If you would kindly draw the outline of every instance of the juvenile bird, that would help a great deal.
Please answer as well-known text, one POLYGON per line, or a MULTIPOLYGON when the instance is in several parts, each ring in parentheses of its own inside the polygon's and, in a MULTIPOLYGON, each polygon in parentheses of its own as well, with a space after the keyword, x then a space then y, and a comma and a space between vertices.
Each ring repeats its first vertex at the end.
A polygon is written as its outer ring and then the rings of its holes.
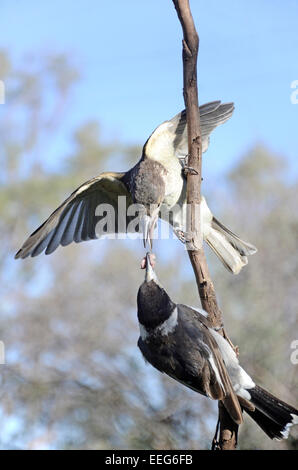
POLYGON ((298 424, 298 410, 282 401, 254 383, 252 379, 239 364, 238 358, 230 345, 212 326, 205 311, 174 303, 160 284, 150 262, 150 254, 146 255, 146 271, 145 280, 139 288, 137 300, 140 335, 138 345, 145 359, 159 371, 166 374, 187 387, 212 399, 221 400, 233 420, 239 425, 242 421, 241 406, 247 412, 270 438, 282 439, 288 437, 290 427, 294 424, 298 424))
MULTIPOLYGON (((98 238, 107 233, 118 233, 129 230, 128 224, 134 218, 126 212, 128 208, 134 202, 145 209, 140 216, 140 223, 143 233, 144 243, 148 242, 152 245, 154 227, 159 216, 171 224, 176 234, 181 240, 185 240, 185 229, 182 221, 186 202, 186 181, 180 161, 180 157, 186 157, 188 151, 186 117, 186 112, 182 111, 172 119, 163 123, 153 132, 144 145, 141 158, 135 166, 125 173, 104 173, 84 183, 69 196, 25 242, 15 257, 22 258, 38 255, 45 250, 46 255, 52 253, 60 245, 65 246, 73 242, 79 242, 98 238), (114 216, 111 226, 104 226, 99 223, 104 214, 97 210, 102 204, 111 206, 114 216), (124 196, 125 201, 124 206, 119 206, 118 196, 124 196)), ((256 247, 240 239, 215 218, 207 206, 206 199, 202 197, 201 205, 202 229, 204 239, 217 255, 227 269, 236 274, 247 264, 247 256, 256 252, 256 247)), ((232 115, 234 108, 233 103, 221 104, 219 100, 200 106, 200 113, 203 153, 207 150, 209 143, 209 136, 213 129, 227 121, 232 115)))

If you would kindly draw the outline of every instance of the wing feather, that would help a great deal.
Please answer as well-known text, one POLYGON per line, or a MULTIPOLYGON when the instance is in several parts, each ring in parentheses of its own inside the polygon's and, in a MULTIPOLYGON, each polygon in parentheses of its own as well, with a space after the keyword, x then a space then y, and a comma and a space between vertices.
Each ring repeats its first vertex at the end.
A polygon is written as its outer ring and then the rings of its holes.
MULTIPOLYGON (((218 126, 226 122, 232 116, 234 109, 234 103, 229 103, 221 104, 220 100, 219 101, 211 102, 204 105, 199 108, 200 112, 200 118, 202 141, 202 148, 203 152, 207 151, 209 144, 209 137, 212 131, 218 126)), ((178 156, 187 155, 188 151, 187 125, 186 118, 186 112, 185 110, 184 110, 169 121, 173 124, 173 131, 176 137, 175 146, 176 151, 180 152, 178 156)))
MULTIPOLYGON (((53 229, 38 245, 34 248, 31 254, 32 257, 34 257, 40 254, 46 247, 51 239, 53 233, 53 229)), ((27 254, 26 256, 28 256, 27 254)))
MULTIPOLYGON (((193 327, 193 319, 197 323, 193 332, 189 331, 189 335, 193 340, 193 354, 196 354, 196 346, 195 339, 198 335, 197 331, 201 331, 204 343, 211 354, 208 359, 207 365, 202 372, 205 389, 206 394, 212 398, 222 400, 230 415, 236 423, 240 424, 242 421, 242 414, 240 405, 235 393, 218 345, 209 331, 210 325, 210 321, 206 317, 196 310, 187 306, 179 304, 179 314, 183 315, 184 318, 183 325, 189 325, 190 331, 193 327)), ((199 344, 197 347, 201 355, 199 344)))
POLYGON ((36 256, 45 250, 45 254, 49 254, 56 250, 59 245, 65 246, 74 241, 77 243, 100 237, 102 233, 96 234, 95 229, 96 225, 100 217, 95 215, 96 207, 100 204, 110 204, 114 209, 117 218, 118 203, 118 196, 126 196, 126 202, 127 206, 132 203, 131 196, 122 180, 124 173, 102 173, 102 174, 88 181, 75 190, 49 217, 39 228, 32 233, 15 256, 15 258, 25 258, 29 256, 36 256))
MULTIPOLYGON (((186 111, 184 110, 168 121, 166 121, 156 128, 144 146, 144 152, 147 157, 159 160, 165 160, 173 156, 179 157, 186 156, 188 152, 188 139, 187 132, 186 111)), ((204 153, 209 147, 209 137, 212 131, 218 126, 226 122, 232 116, 234 109, 234 103, 226 103, 222 104, 219 100, 202 105, 199 109, 200 113, 201 132, 202 138, 202 149, 204 153)))
POLYGON ((52 236, 47 245, 46 252, 46 254, 49 254, 53 252, 59 245, 64 231, 67 225, 68 220, 71 212, 69 207, 67 206, 65 210, 62 213, 59 222, 59 224, 55 230, 53 230, 52 236))
POLYGON ((74 237, 73 239, 75 243, 79 243, 81 240, 81 233, 83 221, 84 213, 84 200, 82 200, 79 205, 78 210, 78 216, 76 225, 74 231, 74 237))
POLYGON ((62 246, 66 246, 72 242, 74 238, 74 233, 78 218, 79 214, 79 208, 80 202, 76 200, 71 207, 69 219, 67 225, 61 238, 61 244, 62 246))

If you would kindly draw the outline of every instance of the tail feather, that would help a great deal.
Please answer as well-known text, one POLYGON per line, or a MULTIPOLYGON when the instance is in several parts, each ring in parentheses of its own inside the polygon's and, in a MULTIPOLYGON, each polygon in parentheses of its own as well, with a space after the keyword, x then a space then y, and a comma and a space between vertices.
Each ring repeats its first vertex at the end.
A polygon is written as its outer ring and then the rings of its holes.
POLYGON ((242 267, 246 265, 248 261, 246 256, 242 256, 231 244, 223 234, 218 231, 211 228, 208 234, 206 235, 205 240, 210 247, 220 259, 226 268, 234 274, 238 274, 242 268, 242 267))
POLYGON ((205 240, 221 260, 225 267, 234 274, 238 274, 242 268, 248 263, 247 256, 254 254, 257 250, 254 246, 242 240, 217 220, 213 217, 210 230, 206 235, 205 240))
POLYGON ((234 248, 238 251, 241 256, 248 256, 253 254, 257 252, 257 248, 253 245, 239 238, 236 234, 231 231, 213 216, 213 219, 211 224, 214 229, 217 230, 224 235, 234 248))
POLYGON ((290 427, 295 424, 298 424, 298 410, 277 398, 259 386, 257 386, 249 390, 251 397, 251 401, 257 409, 254 411, 246 409, 247 412, 262 429, 271 439, 276 439, 278 440, 287 438, 289 433, 290 427))
POLYGON ((273 439, 280 440, 284 437, 282 433, 284 432, 280 425, 278 424, 274 421, 267 417, 267 416, 257 409, 253 411, 247 409, 245 410, 249 415, 258 425, 266 434, 269 438, 273 439))

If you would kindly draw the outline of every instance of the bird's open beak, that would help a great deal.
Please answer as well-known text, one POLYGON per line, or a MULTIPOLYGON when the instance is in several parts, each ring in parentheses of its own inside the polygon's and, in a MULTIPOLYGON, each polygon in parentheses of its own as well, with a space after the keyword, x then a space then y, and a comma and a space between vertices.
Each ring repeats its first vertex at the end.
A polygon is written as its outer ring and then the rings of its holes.
POLYGON ((149 281, 154 280, 157 284, 158 282, 158 280, 155 272, 151 264, 150 258, 150 254, 151 253, 147 252, 146 257, 146 268, 145 281, 147 282, 151 282, 149 281))
POLYGON ((158 218, 159 208, 159 206, 152 214, 151 216, 147 215, 147 214, 142 217, 141 224, 142 222, 143 238, 144 248, 146 248, 148 242, 150 249, 152 249, 153 243, 153 238, 155 226, 158 218))

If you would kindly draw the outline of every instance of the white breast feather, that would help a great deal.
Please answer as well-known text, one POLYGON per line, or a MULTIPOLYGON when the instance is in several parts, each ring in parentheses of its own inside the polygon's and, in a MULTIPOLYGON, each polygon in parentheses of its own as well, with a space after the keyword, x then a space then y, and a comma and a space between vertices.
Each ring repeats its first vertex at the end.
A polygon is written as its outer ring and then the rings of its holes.
POLYGON ((148 332, 148 330, 140 323, 139 322, 140 334, 143 341, 144 341, 151 335, 157 334, 161 334, 162 336, 167 335, 172 332, 173 332, 176 327, 178 323, 178 315, 177 308, 175 308, 175 309, 167 320, 166 320, 160 325, 155 328, 152 332, 148 332))

